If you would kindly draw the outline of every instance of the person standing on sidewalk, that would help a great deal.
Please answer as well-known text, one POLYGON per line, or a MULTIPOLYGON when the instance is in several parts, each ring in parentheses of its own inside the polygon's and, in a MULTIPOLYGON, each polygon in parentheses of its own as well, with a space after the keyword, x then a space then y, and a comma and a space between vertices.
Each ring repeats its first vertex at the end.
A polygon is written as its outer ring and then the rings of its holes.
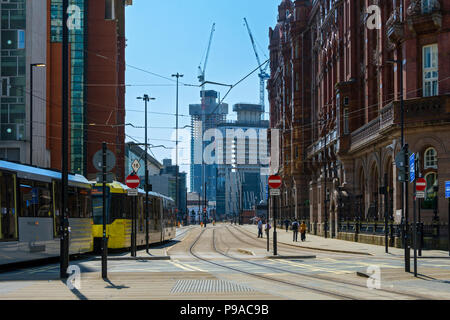
POLYGON ((263 224, 261 220, 261 218, 258 222, 258 238, 263 238, 263 231, 262 233, 263 224))
POLYGON ((299 223, 298 222, 296 218, 295 220, 292 224, 293 236, 293 242, 297 242, 298 234, 299 223))
POLYGON ((301 239, 301 240, 303 243, 306 239, 306 225, 304 221, 303 221, 300 227, 301 239))

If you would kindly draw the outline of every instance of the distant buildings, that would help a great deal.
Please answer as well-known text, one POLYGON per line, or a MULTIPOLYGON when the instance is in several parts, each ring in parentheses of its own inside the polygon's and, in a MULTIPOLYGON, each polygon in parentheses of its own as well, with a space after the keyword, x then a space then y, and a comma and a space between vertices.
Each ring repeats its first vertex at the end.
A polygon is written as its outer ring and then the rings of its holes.
MULTIPOLYGON (((186 220, 187 216, 186 201, 187 188, 186 181, 187 174, 184 172, 179 172, 178 177, 179 184, 178 189, 178 194, 176 191, 176 173, 179 168, 173 165, 170 159, 164 159, 162 164, 149 154, 147 154, 149 177, 149 186, 151 187, 151 191, 156 192, 171 198, 175 201, 179 198, 178 209, 178 220, 181 221, 186 220)), ((140 164, 140 167, 137 173, 141 182, 139 188, 145 189, 145 152, 139 145, 133 142, 127 142, 125 152, 125 163, 126 175, 132 174, 133 170, 131 166, 134 161, 138 160, 140 164)))
POLYGON ((269 121, 262 120, 263 108, 261 105, 253 104, 234 104, 233 109, 237 114, 237 121, 231 121, 220 123, 218 128, 222 134, 224 150, 222 162, 218 165, 217 176, 217 216, 221 218, 232 216, 237 217, 242 210, 254 210, 261 200, 266 201, 267 193, 268 156, 267 149, 267 130, 269 126, 269 121))
POLYGON ((203 133, 209 129, 213 129, 217 128, 218 124, 224 122, 228 113, 228 104, 223 103, 219 106, 218 92, 211 90, 201 91, 202 100, 202 104, 193 104, 189 105, 189 112, 191 116, 191 158, 190 191, 200 193, 204 196, 205 185, 206 187, 206 198, 212 201, 216 201, 216 188, 217 164, 206 164, 204 167, 205 171, 203 174, 202 166, 203 160, 202 156, 206 145, 203 141, 203 133))

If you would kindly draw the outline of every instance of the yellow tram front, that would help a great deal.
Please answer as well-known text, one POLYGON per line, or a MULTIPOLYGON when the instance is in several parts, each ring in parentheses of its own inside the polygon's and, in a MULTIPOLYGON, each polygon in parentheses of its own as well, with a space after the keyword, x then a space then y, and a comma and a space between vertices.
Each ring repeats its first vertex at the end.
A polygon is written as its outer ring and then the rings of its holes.
MULTIPOLYGON (((108 240, 108 248, 113 249, 119 249, 131 247, 131 222, 130 197, 127 197, 127 187, 118 182, 114 182, 106 184, 106 233, 108 240)), ((93 186, 92 193, 93 223, 93 228, 94 246, 96 250, 100 249, 103 235, 103 184, 98 183, 93 186)))

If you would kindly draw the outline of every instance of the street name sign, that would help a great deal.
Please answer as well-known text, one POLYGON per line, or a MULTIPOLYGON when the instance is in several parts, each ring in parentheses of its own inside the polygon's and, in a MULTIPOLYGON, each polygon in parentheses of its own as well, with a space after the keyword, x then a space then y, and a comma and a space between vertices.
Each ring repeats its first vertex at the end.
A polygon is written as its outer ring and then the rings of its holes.
POLYGON ((416 198, 419 199, 425 199, 425 192, 423 191, 416 191, 416 198))
POLYGON ((409 163, 410 179, 410 183, 413 183, 415 179, 415 155, 416 154, 412 153, 409 158, 409 163))
POLYGON ((446 181, 445 184, 445 196, 446 198, 450 198, 450 181, 446 181))
POLYGON ((281 194, 281 193, 280 189, 270 189, 270 195, 273 196, 280 196, 281 194))
POLYGON ((138 189, 128 189, 127 192, 128 196, 138 196, 138 189))

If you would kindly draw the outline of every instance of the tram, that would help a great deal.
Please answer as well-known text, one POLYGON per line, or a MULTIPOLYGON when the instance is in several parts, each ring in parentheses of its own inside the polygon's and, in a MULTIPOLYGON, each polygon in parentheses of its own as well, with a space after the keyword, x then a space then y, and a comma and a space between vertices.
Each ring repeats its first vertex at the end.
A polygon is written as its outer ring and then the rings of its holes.
MULTIPOLYGON (((58 257, 60 253, 60 241, 59 232, 61 223, 60 214, 61 189, 61 172, 29 166, 11 162, 0 160, 0 265, 58 257)), ((91 192, 92 187, 88 180, 82 176, 69 174, 68 181, 69 186, 68 190, 69 222, 70 229, 69 238, 69 254, 73 255, 93 251, 91 192)))
MULTIPOLYGON (((136 212, 135 216, 137 228, 136 241, 137 246, 142 246, 146 244, 145 196, 145 191, 138 188, 138 196, 127 196, 128 187, 120 182, 115 181, 106 185, 106 231, 108 239, 108 249, 122 249, 131 247, 132 219, 132 212, 136 212)), ((156 243, 166 241, 174 238, 176 233, 176 225, 175 204, 172 199, 154 192, 149 192, 149 232, 149 243, 156 243)), ((94 247, 96 251, 100 251, 103 232, 103 184, 94 182, 92 191, 93 213, 93 227, 94 247)))

